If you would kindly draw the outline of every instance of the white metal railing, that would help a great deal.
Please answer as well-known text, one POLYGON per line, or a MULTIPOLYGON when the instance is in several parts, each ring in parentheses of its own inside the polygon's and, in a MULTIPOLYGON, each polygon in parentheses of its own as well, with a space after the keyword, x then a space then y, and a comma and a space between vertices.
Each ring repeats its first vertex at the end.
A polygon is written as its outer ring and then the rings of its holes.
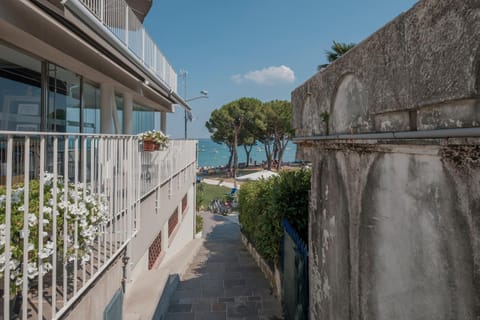
POLYGON ((145 29, 140 21, 124 0, 79 0, 83 5, 104 25, 134 54, 142 64, 146 68, 151 71, 168 87, 175 92, 177 92, 177 75, 173 68, 145 29))
POLYGON ((186 169, 194 169, 195 153, 195 141, 172 141, 166 151, 144 152, 136 136, 109 136, 105 135, 0 132, 0 273, 3 292, 0 303, 0 318, 9 319, 18 314, 20 319, 57 319, 63 315, 118 256, 136 233, 140 215, 140 201, 144 195, 186 169), (152 173, 147 179, 147 171, 152 173))
POLYGON ((194 168, 194 163, 196 159, 196 142, 191 140, 174 140, 169 142, 169 146, 165 150, 153 152, 143 152, 141 158, 141 193, 145 194, 151 191, 155 188, 172 180, 172 178, 187 168, 194 168))

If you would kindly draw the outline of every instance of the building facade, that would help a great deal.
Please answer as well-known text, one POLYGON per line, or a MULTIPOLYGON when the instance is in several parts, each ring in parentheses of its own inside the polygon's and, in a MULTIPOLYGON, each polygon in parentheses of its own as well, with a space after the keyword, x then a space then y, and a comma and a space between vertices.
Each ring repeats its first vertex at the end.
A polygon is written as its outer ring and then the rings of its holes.
POLYGON ((124 294, 144 272, 156 268, 182 248, 194 237, 196 141, 170 141, 167 147, 157 151, 145 152, 136 134, 153 129, 166 130, 166 114, 174 111, 174 104, 189 110, 188 104, 177 94, 177 77, 174 70, 141 23, 151 5, 150 1, 131 1, 131 6, 125 0, 7 0, 0 3, 0 263, 2 297, 0 312, 4 318, 44 319, 116 319, 122 314, 124 294))

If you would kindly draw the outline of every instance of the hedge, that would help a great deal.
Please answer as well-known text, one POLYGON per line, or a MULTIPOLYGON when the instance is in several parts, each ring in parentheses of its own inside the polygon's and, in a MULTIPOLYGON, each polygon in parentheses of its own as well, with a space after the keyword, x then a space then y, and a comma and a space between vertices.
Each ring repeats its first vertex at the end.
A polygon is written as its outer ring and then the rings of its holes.
POLYGON ((285 171, 281 172, 279 176, 270 179, 251 182, 242 185, 239 194, 239 210, 240 214, 239 218, 243 233, 250 240, 257 250, 269 263, 278 264, 280 256, 281 242, 283 234, 281 223, 282 219, 286 218, 295 229, 303 240, 308 244, 308 197, 311 185, 310 181, 311 177, 311 171, 304 169, 285 171))

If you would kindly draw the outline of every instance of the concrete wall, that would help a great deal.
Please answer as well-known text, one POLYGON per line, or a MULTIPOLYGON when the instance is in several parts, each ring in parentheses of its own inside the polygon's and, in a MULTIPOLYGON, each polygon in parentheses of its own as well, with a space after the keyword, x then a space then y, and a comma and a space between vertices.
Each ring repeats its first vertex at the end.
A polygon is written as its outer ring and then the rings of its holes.
POLYGON ((123 264, 121 259, 123 255, 121 254, 104 273, 89 290, 71 309, 64 318, 70 320, 82 320, 89 319, 96 320, 94 319, 103 320, 104 311, 107 305, 111 300, 116 292, 122 288, 121 284, 122 278, 122 266, 123 264))
POLYGON ((310 319, 360 319, 365 320, 386 319, 461 319, 472 320, 480 318, 480 139, 476 137, 436 139, 418 139, 319 140, 320 136, 335 133, 374 133, 392 131, 411 131, 480 127, 480 2, 471 0, 424 0, 361 43, 336 62, 304 83, 292 93, 294 121, 300 158, 312 161, 313 167, 310 213, 310 319))
POLYGON ((195 186, 191 183, 187 194, 190 201, 184 212, 181 211, 182 207, 181 200, 179 206, 179 225, 177 229, 172 236, 172 239, 170 240, 161 264, 165 264, 190 242, 194 238, 195 234, 194 224, 195 214, 195 204, 193 201, 195 186))
POLYGON ((140 231, 132 242, 129 253, 130 259, 129 285, 133 285, 136 279, 144 272, 148 270, 148 249, 161 230, 162 232, 162 257, 175 255, 183 246, 194 238, 194 226, 193 222, 194 216, 194 192, 195 170, 192 170, 193 165, 173 178, 171 184, 167 183, 161 186, 158 190, 153 192, 142 201, 141 208, 140 231), (179 223, 174 238, 168 240, 168 220, 178 207, 179 223), (188 205, 186 214, 182 216, 182 198, 188 194, 188 205), (172 245, 175 239, 175 245, 172 245))

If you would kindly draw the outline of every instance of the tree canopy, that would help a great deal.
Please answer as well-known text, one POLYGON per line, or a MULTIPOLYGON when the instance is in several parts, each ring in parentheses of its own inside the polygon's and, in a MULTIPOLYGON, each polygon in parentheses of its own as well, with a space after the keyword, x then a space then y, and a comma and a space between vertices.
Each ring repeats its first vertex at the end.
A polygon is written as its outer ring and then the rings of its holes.
POLYGON ((333 43, 331 47, 331 50, 326 50, 325 52, 327 59, 329 63, 320 65, 317 68, 318 71, 326 67, 331 63, 338 59, 348 51, 357 45, 354 43, 344 43, 333 41, 333 43))
POLYGON ((272 167, 272 160, 276 160, 277 168, 280 168, 284 151, 293 134, 292 119, 292 110, 290 102, 286 101, 276 100, 264 103, 257 99, 253 98, 241 98, 224 105, 220 108, 213 111, 206 125, 211 135, 213 141, 219 143, 225 143, 230 149, 230 159, 228 165, 229 168, 233 167, 235 171, 238 166, 238 159, 237 146, 243 146, 247 156, 246 164, 249 165, 251 148, 259 142, 264 144, 267 161, 267 165, 269 169, 272 167))
MULTIPOLYGON (((236 100, 224 105, 219 109, 213 111, 210 118, 206 123, 206 127, 212 134, 212 140, 218 143, 225 143, 230 149, 231 155, 230 160, 233 156, 233 167, 235 171, 238 167, 238 160, 237 145, 247 143, 254 144, 251 135, 248 131, 252 131, 256 124, 261 105, 261 101, 255 98, 246 98, 245 97, 236 100)), ((231 159, 228 164, 231 168, 231 159)))

